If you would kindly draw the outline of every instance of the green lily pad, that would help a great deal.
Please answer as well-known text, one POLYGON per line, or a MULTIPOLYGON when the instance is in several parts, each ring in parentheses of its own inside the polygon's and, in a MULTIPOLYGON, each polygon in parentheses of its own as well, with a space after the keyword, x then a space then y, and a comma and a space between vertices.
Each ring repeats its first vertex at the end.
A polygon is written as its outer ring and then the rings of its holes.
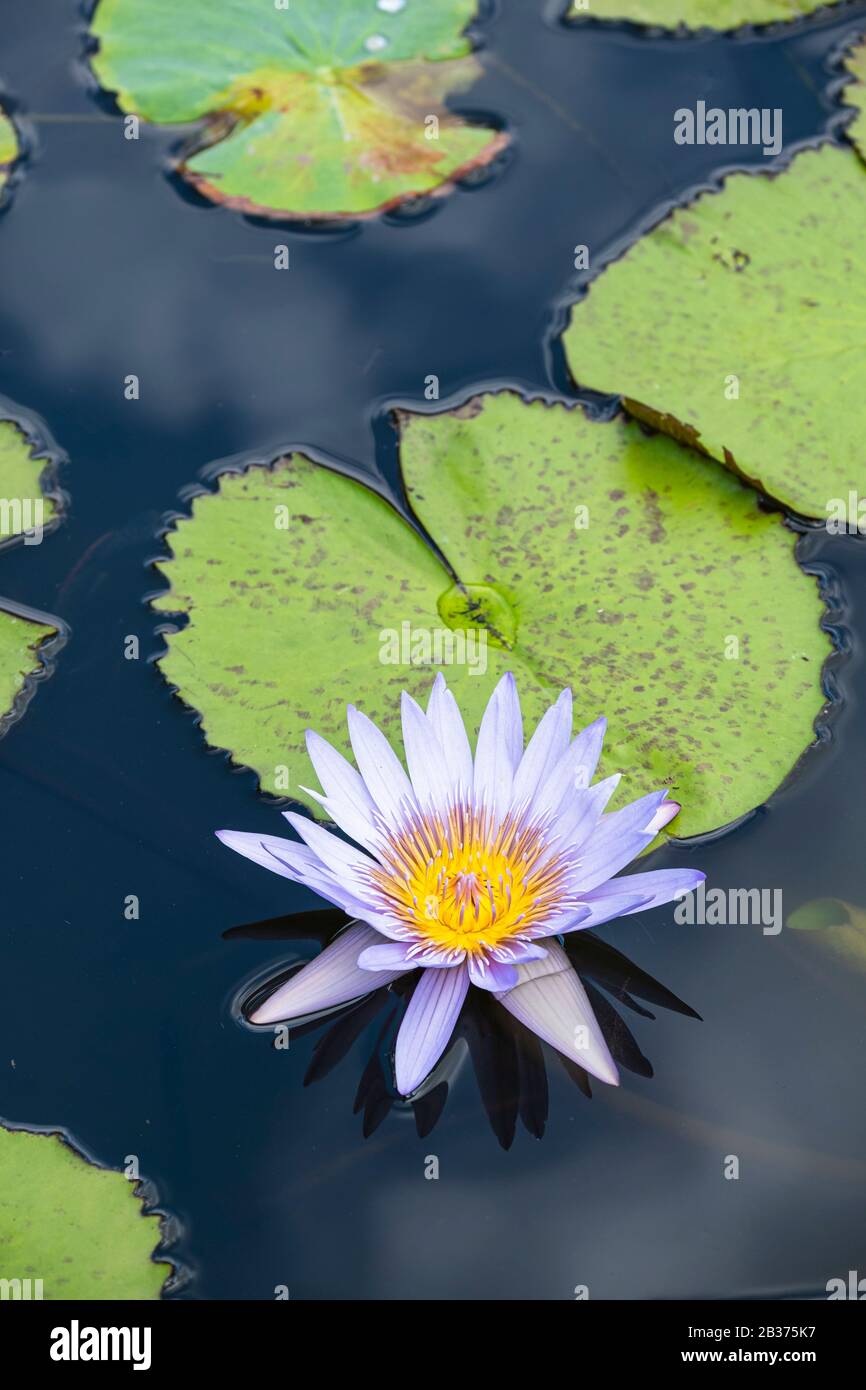
POLYGON ((630 22, 668 28, 686 27, 692 29, 709 28, 723 32, 747 24, 759 25, 788 21, 811 14, 840 2, 840 0, 571 0, 570 17, 589 17, 630 22))
POLYGON ((92 1165, 59 1134, 11 1129, 0 1127, 0 1286, 7 1290, 2 1297, 54 1300, 157 1299, 170 1267, 153 1262, 152 1252, 160 1240, 159 1216, 144 1214, 133 1183, 122 1174, 92 1165))
POLYGON ((846 133, 853 141, 860 155, 866 161, 866 40, 861 40, 846 58, 845 66, 857 81, 845 87, 843 97, 845 104, 856 108, 859 113, 851 125, 846 128, 846 133))
POLYGON ((810 517, 856 521, 857 499, 866 494, 866 463, 857 398, 866 367, 866 183, 861 162, 850 149, 828 145, 802 153, 778 176, 735 174, 726 179, 722 192, 702 195, 691 207, 676 211, 597 277, 574 310, 563 340, 571 374, 581 386, 621 395, 632 414, 730 465, 792 510, 810 517))
POLYGON ((6 182, 12 166, 18 156, 19 150, 17 136, 14 126, 8 117, 0 110, 0 191, 6 182))
POLYGON ((814 900, 803 905, 788 917, 787 926, 803 934, 803 938, 812 942, 815 947, 826 949, 840 961, 859 970, 866 970, 866 909, 839 899, 828 898, 814 900))
POLYGON ((57 628, 30 615, 32 610, 23 610, 0 599, 0 736, 21 715, 33 688, 30 681, 46 672, 44 647, 59 635, 57 628))
POLYGON ((39 520, 46 529, 57 519, 57 508, 54 498, 44 495, 41 481, 46 465, 45 459, 36 457, 32 442, 14 421, 0 419, 0 502, 7 505, 0 505, 0 544, 25 533, 39 520))
MULTIPOLYGON (((0 546, 25 538, 27 531, 35 539, 38 527, 47 528, 58 520, 56 501, 43 493, 41 478, 46 466, 45 460, 34 457, 33 445, 17 424, 10 420, 0 420, 0 546)), ((0 599, 0 734, 18 717, 32 692, 32 679, 46 671, 46 649, 59 637, 59 625, 49 618, 0 599)))
POLYGON ((827 898, 813 900, 805 904, 791 914, 787 921, 787 926, 795 930, 812 931, 851 926, 854 914, 860 913, 866 919, 861 909, 854 908, 840 899, 827 898))
POLYGON ((100 0, 91 29, 101 45, 92 62, 101 84, 116 91, 120 108, 154 122, 171 124, 207 119, 199 149, 180 164, 180 171, 207 197, 245 212, 309 218, 370 215, 413 195, 437 191, 494 156, 506 142, 504 134, 468 125, 444 107, 445 96, 468 88, 482 72, 462 31, 476 12, 476 0, 295 0, 280 9, 271 0, 255 5, 236 0, 100 0))
POLYGON ((196 497, 172 540, 173 558, 159 564, 172 587, 154 601, 158 611, 186 614, 189 623, 170 637, 162 671, 202 718, 207 739, 259 773, 263 788, 311 803, 300 786, 313 785, 302 734, 311 725, 346 751, 345 706, 355 701, 399 742, 399 691, 425 698, 439 661, 470 723, 475 729, 494 682, 508 668, 516 674, 526 717, 534 722, 563 685, 573 686, 578 720, 610 719, 604 767, 626 772, 628 797, 667 783, 684 806, 676 833, 693 834, 730 822, 766 799, 812 739, 813 722, 823 706, 819 669, 831 646, 818 624, 823 611, 815 581, 795 565, 795 537, 730 473, 663 436, 649 437, 632 421, 591 422, 580 410, 499 393, 440 416, 399 415, 403 477, 413 508, 445 557, 445 564, 402 517, 371 489, 297 455, 220 477, 218 492, 196 497))

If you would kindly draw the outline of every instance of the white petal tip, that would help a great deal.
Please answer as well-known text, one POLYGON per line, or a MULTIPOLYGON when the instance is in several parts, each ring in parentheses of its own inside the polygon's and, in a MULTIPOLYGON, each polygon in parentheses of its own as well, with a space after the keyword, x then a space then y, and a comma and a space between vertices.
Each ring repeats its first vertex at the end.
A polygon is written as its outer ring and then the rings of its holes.
POLYGON ((237 847, 236 842, 239 836, 245 835, 247 833, 225 829, 221 829, 214 832, 216 838, 227 847, 234 849, 237 847))
POLYGON ((285 1021, 287 1016, 285 1011, 269 1007, 271 1001, 267 1000, 252 1013, 248 1017, 248 1021, 255 1025, 270 1025, 285 1021))
POLYGON ((677 816, 681 809, 680 803, 667 799, 658 809, 646 827, 646 833, 657 834, 664 828, 677 816))

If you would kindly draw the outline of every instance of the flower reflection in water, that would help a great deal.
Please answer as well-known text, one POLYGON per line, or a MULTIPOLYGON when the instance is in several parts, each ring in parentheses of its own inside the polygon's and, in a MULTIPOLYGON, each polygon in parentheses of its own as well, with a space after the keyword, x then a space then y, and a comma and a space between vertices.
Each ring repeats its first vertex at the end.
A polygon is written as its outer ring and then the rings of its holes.
MULTIPOLYGON (((317 1034, 304 1085, 323 1080, 348 1055, 359 1040, 373 1028, 369 1057, 360 1075, 354 1109, 363 1116, 363 1133, 367 1138, 379 1128, 394 1106, 412 1109, 419 1138, 428 1135, 439 1120, 459 1071, 468 1056, 489 1122, 502 1148, 511 1148, 519 1120, 531 1136, 542 1138, 548 1115, 547 1061, 555 1060, 587 1098, 592 1098, 591 1078, 581 1066, 547 1045, 483 991, 470 991, 444 1055, 422 1087, 408 1101, 397 1093, 393 1079, 393 1055, 398 1026, 421 972, 414 972, 324 1015, 286 1025, 291 1039, 317 1034)), ((647 1004, 697 1019, 701 1017, 675 994, 590 930, 565 938, 565 950, 586 991, 616 1065, 646 1078, 654 1075, 652 1067, 623 1017, 624 1010, 651 1021, 656 1017, 647 1004)), ((316 940, 324 949, 350 921, 339 909, 282 917, 229 930, 226 939, 250 938, 269 941, 316 940)), ((302 965, 269 980, 244 1000, 242 1010, 245 1017, 302 965)))

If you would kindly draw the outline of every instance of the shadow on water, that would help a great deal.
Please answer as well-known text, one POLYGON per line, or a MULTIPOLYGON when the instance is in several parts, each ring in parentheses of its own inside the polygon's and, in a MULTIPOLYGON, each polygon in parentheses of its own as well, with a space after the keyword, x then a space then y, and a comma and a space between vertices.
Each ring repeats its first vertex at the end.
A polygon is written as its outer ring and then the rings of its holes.
MULTIPOLYGON (((360 1078, 353 1109, 363 1115, 364 1138, 371 1136, 395 1106, 412 1108, 419 1139, 431 1134, 447 1102, 449 1091, 468 1053, 487 1119, 503 1150, 512 1147, 518 1116, 529 1134, 542 1138, 548 1117, 548 1086, 544 1052, 538 1038, 481 990, 469 992, 446 1054, 416 1095, 406 1102, 395 1090, 391 1063, 397 1030, 418 978, 418 971, 322 1017, 290 1026, 287 1040, 272 1044, 282 1046, 290 1039, 318 1034, 303 1085, 324 1079, 374 1025, 375 1041, 360 1078)), ((590 930, 564 938, 565 949, 586 990, 614 1061, 637 1076, 652 1077, 652 1068, 611 998, 646 1020, 655 1017, 639 999, 699 1020, 698 1014, 657 981, 590 930)), ((315 940, 325 949, 350 920, 337 909, 310 914, 299 914, 231 928, 224 938, 275 941, 315 940)), ((592 1094, 591 1080, 586 1070, 557 1052, 550 1053, 588 1100, 592 1094)), ((254 992, 245 999, 241 1010, 245 1016, 295 971, 257 982, 254 992)))

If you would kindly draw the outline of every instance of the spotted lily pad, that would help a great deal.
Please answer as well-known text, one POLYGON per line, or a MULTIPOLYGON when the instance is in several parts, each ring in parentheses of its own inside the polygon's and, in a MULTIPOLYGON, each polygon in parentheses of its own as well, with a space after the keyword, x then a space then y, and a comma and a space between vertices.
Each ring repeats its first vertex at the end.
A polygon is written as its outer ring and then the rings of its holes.
POLYGON ((218 492, 198 496, 172 539, 173 558, 160 564, 172 587, 155 601, 158 611, 186 614, 187 625, 172 635, 161 668, 188 704, 201 712, 207 739, 257 770, 266 789, 304 800, 312 778, 302 734, 311 725, 346 750, 345 706, 355 701, 397 741, 399 690, 425 697, 439 663, 474 728, 495 681, 508 668, 516 674, 526 717, 533 722, 563 685, 573 686, 580 720, 609 717, 605 770, 626 772, 629 798, 666 783, 684 805, 676 833, 696 833, 730 822, 767 798, 807 746, 821 705, 820 668, 829 651, 817 586, 794 562, 795 537, 730 473, 663 436, 649 437, 633 422, 591 423, 580 410, 499 393, 440 416, 399 415, 403 479, 413 507, 444 556, 444 563, 406 521, 371 489, 297 455, 221 477, 218 492))
POLYGON ((841 0, 571 0, 570 16, 627 21, 646 25, 670 28, 686 27, 692 29, 709 28, 723 32, 747 24, 760 25, 796 19, 836 4, 841 0))
POLYGON ((0 110, 0 191, 7 180, 11 167, 18 155, 19 150, 16 132, 12 123, 4 113, 0 110))
POLYGON ((861 156, 866 160, 866 38, 856 45, 846 60, 845 66, 857 81, 845 86, 843 97, 845 104, 856 108, 858 115, 845 132, 852 139, 861 156))
MULTIPOLYGON (((46 464, 45 459, 34 457, 34 446, 17 424, 10 420, 0 420, 0 546, 18 541, 40 544, 45 529, 58 519, 54 498, 44 495, 41 480, 46 464)), ((33 688, 33 678, 45 673, 47 652, 59 637, 59 624, 50 618, 0 598, 0 734, 21 713, 33 688)))
POLYGON ((167 1264, 153 1263, 152 1252, 160 1240, 159 1218, 144 1214, 133 1183, 122 1174, 92 1165, 59 1134, 11 1129, 0 1126, 0 1286, 3 1298, 59 1300, 156 1299, 169 1271, 167 1264))
POLYGON ((801 154, 777 176, 738 174, 728 177, 721 192, 702 195, 692 206, 675 212, 597 277, 573 312, 563 343, 572 375, 581 386, 621 395, 632 414, 729 464, 792 510, 813 518, 856 517, 857 498, 866 494, 866 457, 858 399, 866 367, 866 183, 862 164, 851 150, 828 144, 801 154))
POLYGON ((505 135, 469 125, 444 108, 445 97, 470 87, 481 71, 463 31, 475 14, 477 0, 291 0, 285 5, 226 0, 100 0, 91 29, 101 45, 92 62, 101 84, 116 91, 121 108, 154 122, 170 124, 206 119, 198 149, 181 163, 181 172, 207 197, 243 211, 286 216, 329 217, 370 215, 411 195, 433 192, 491 158, 505 143, 505 135))

